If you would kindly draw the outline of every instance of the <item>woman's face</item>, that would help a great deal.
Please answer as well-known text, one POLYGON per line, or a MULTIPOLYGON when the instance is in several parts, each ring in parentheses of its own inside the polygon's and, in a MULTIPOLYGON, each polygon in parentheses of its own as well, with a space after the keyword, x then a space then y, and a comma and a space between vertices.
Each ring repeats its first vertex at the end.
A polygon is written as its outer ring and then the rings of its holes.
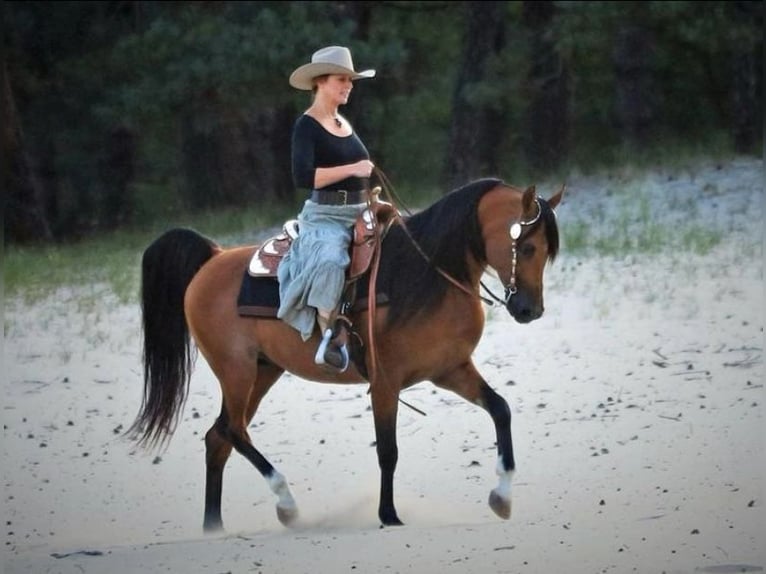
POLYGON ((317 79, 318 92, 322 94, 322 97, 327 98, 336 105, 347 104, 350 94, 353 88, 353 83, 351 75, 331 74, 317 79))

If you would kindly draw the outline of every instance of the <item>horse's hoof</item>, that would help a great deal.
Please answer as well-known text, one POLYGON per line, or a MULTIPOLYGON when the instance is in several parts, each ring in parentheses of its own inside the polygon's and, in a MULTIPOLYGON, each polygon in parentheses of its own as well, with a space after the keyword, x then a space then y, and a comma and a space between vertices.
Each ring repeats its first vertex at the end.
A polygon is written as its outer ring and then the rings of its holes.
POLYGON ((293 526, 298 517, 298 510, 296 506, 292 506, 286 507, 277 505, 277 515, 279 520, 281 524, 287 527, 293 526))
POLYGON ((511 514, 511 500, 503 497, 498 494, 496 490, 492 490, 489 497, 489 505, 494 512, 501 518, 506 520, 510 518, 511 514))
POLYGON ((389 526, 403 526, 403 522, 399 518, 395 510, 392 512, 379 512, 379 518, 381 521, 381 528, 389 526))

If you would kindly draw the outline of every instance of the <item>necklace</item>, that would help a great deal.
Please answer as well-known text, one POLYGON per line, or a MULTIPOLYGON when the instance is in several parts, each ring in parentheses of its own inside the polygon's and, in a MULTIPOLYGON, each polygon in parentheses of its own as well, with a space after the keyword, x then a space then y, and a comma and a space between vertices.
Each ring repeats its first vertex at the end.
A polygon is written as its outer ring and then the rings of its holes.
POLYGON ((326 117, 332 120, 337 128, 342 128, 343 124, 338 114, 336 109, 334 113, 327 109, 322 106, 315 106, 311 108, 306 112, 313 112, 311 115, 318 121, 325 121, 321 118, 326 117))

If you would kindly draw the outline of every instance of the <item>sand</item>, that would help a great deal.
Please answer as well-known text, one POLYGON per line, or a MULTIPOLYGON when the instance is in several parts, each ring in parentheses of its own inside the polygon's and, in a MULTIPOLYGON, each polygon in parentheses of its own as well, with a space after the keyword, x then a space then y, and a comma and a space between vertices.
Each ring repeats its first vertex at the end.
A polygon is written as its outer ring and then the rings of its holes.
MULTIPOLYGON (((381 529, 376 515, 378 482, 372 418, 365 386, 320 385, 286 375, 267 397, 251 427, 252 438, 288 480, 302 515, 296 529, 286 529, 276 519, 273 496, 261 476, 240 455, 232 455, 225 475, 223 505, 226 534, 203 536, 204 434, 219 411, 220 387, 202 358, 197 363, 183 419, 167 451, 146 453, 122 436, 139 409, 142 377, 140 317, 137 305, 120 305, 104 286, 61 290, 31 306, 18 297, 5 300, 3 399, 4 568, 7 573, 257 572, 272 573, 401 572, 432 573, 761 572, 766 567, 764 409, 763 161, 741 158, 643 174, 573 175, 558 213, 560 226, 578 225, 604 237, 623 227, 633 238, 644 234, 650 246, 637 251, 569 254, 565 242, 559 259, 546 272, 546 313, 531 325, 518 325, 500 308, 487 308, 487 328, 474 356, 481 373, 510 402, 517 463, 511 520, 499 520, 486 505, 489 492, 496 484, 493 427, 487 414, 425 381, 402 395, 427 415, 400 408, 396 503, 404 527, 381 529), (706 253, 695 251, 688 227, 720 232, 720 242, 706 253)), ((544 196, 553 194, 554 183, 537 186, 544 196)))

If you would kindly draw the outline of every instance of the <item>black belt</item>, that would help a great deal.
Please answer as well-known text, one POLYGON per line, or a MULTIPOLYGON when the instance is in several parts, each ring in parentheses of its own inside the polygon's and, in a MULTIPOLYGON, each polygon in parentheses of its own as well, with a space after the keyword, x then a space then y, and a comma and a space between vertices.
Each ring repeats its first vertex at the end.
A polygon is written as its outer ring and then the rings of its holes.
POLYGON ((336 190, 313 190, 311 196, 311 200, 318 204, 331 205, 345 205, 366 203, 368 200, 368 192, 365 190, 356 191, 336 190))

